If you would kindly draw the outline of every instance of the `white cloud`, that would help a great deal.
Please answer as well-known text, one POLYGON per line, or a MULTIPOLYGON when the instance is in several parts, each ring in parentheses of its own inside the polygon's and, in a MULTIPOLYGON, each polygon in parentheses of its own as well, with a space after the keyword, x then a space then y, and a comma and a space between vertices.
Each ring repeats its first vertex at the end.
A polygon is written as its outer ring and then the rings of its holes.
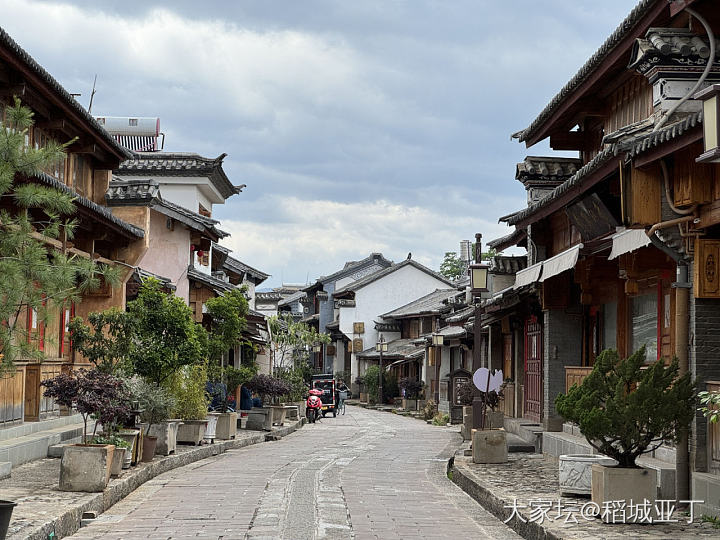
POLYGON ((304 201, 294 197, 271 197, 266 204, 276 207, 281 220, 268 223, 239 220, 223 220, 221 227, 233 235, 221 242, 237 253, 242 260, 263 270, 283 268, 282 275, 275 275, 268 281, 268 285, 279 285, 282 281, 302 283, 339 270, 346 261, 365 257, 372 252, 382 252, 386 257, 402 261, 410 251, 414 259, 434 269, 438 268, 445 251, 458 251, 460 239, 472 239, 475 231, 482 231, 485 239, 492 239, 508 233, 507 228, 472 212, 449 212, 447 207, 441 205, 436 209, 390 203, 385 200, 370 202, 347 203, 325 200, 304 201), (458 229, 468 232, 463 238, 457 236, 458 229))

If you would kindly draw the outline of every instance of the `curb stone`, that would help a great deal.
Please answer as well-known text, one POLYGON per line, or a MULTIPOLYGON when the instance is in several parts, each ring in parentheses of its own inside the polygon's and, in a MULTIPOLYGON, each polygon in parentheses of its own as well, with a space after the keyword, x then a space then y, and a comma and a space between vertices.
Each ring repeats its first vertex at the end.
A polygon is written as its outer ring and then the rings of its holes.
MULTIPOLYGON (((95 494, 88 500, 71 508, 41 525, 23 536, 26 540, 47 540, 52 532, 58 539, 75 533, 80 529, 83 513, 94 512, 97 516, 104 512, 146 482, 166 472, 227 451, 265 442, 268 433, 282 438, 294 432, 305 424, 302 419, 290 425, 275 429, 271 432, 259 431, 251 436, 235 440, 221 441, 208 445, 200 446, 179 454, 174 454, 167 456, 159 456, 142 468, 134 471, 132 469, 122 477, 113 481, 103 492, 95 494)), ((21 537, 9 536, 9 540, 21 537)))

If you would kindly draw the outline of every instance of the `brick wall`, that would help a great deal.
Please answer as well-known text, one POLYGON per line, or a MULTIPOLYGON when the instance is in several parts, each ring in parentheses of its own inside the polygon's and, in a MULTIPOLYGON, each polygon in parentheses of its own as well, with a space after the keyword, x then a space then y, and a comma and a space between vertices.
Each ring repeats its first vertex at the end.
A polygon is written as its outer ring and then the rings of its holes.
MULTIPOLYGON (((695 298, 691 291, 690 298, 690 321, 689 338, 690 344, 689 359, 690 369, 693 377, 697 378, 697 390, 706 390, 705 382, 709 380, 720 380, 720 300, 695 298)), ((694 471, 708 471, 708 457, 707 422, 702 413, 698 412, 693 423, 690 444, 690 458, 694 471)), ((689 274, 692 275, 692 267, 689 274)))
POLYGON ((565 366, 577 366, 581 365, 582 331, 582 315, 580 311, 574 312, 563 309, 543 311, 544 318, 543 383, 544 400, 543 405, 543 428, 549 431, 561 431, 563 420, 556 412, 554 401, 557 395, 565 392, 565 366))

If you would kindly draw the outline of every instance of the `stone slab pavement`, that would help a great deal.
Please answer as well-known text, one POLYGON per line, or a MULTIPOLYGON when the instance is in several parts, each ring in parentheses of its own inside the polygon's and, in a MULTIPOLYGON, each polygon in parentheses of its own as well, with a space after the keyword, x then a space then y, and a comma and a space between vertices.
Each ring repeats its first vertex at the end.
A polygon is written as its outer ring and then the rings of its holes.
POLYGON ((72 537, 76 540, 161 538, 264 539, 421 539, 472 538, 507 540, 521 538, 447 479, 447 462, 462 442, 457 428, 435 427, 415 419, 347 406, 347 414, 336 418, 328 417, 278 441, 233 450, 188 466, 170 471, 151 480, 72 537))
POLYGON ((531 453, 510 454, 508 463, 501 464, 474 464, 470 458, 457 454, 451 466, 452 480, 495 516, 504 521, 512 517, 508 523, 520 534, 527 539, 574 540, 599 539, 604 540, 635 539, 641 540, 650 539, 720 538, 720 530, 715 528, 709 523, 703 523, 697 514, 691 516, 685 511, 675 510, 668 518, 677 522, 636 524, 607 524, 596 518, 585 519, 581 513, 583 505, 590 502, 589 497, 560 495, 558 480, 558 464, 556 460, 531 453), (518 515, 513 516, 513 506, 517 508, 518 515), (692 516, 694 522, 688 523, 692 516))
MULTIPOLYGON (((151 463, 142 463, 125 471, 120 478, 112 479, 104 492, 96 493, 62 492, 58 488, 60 459, 47 458, 36 460, 12 469, 12 477, 0 480, 0 498, 19 502, 13 513, 8 534, 8 540, 46 540, 53 533, 55 538, 61 538, 78 531, 84 511, 100 514, 144 484, 160 474, 222 453, 231 449, 265 442, 266 432, 241 430, 233 441, 217 441, 213 444, 195 447, 179 445, 176 453, 166 457, 156 456, 151 463)), ((301 422, 286 422, 286 426, 273 428, 273 435, 284 436, 301 426, 301 422)))

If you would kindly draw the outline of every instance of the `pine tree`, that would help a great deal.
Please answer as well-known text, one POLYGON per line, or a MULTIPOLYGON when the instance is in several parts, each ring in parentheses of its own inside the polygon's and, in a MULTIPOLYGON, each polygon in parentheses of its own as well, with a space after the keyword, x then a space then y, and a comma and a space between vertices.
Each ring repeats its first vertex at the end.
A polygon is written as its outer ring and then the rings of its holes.
POLYGON ((34 148, 28 144, 28 135, 33 123, 33 112, 16 97, 13 105, 5 108, 6 118, 0 131, 0 241, 0 375, 11 369, 15 360, 21 358, 42 360, 43 354, 31 340, 23 316, 29 310, 36 312, 39 323, 49 323, 51 313, 57 312, 59 307, 78 300, 83 293, 98 288, 103 278, 110 283, 116 282, 118 273, 113 269, 76 254, 72 254, 59 248, 58 238, 71 239, 78 223, 72 218, 75 208, 73 195, 32 182, 33 177, 63 160, 66 147, 73 141, 63 144, 52 141, 42 148, 34 148))

